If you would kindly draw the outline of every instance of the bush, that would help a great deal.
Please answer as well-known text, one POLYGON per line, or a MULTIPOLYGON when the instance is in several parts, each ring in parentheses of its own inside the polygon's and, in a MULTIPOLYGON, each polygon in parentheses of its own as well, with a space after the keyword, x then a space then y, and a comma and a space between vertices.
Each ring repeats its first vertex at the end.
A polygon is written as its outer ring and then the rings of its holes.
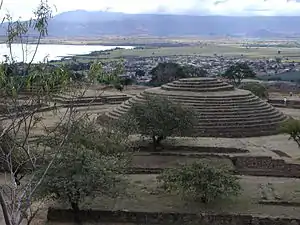
POLYGON ((165 170, 158 178, 159 182, 163 183, 162 187, 169 192, 175 192, 183 197, 202 202, 206 204, 221 198, 233 196, 238 195, 241 189, 241 187, 236 176, 230 174, 229 170, 222 168, 216 168, 203 163, 197 162, 189 165, 185 165, 180 168, 174 168, 165 170))
POLYGON ((289 140, 293 139, 298 145, 299 148, 300 146, 300 120, 290 119, 286 121, 282 124, 281 131, 283 133, 288 134, 290 135, 289 140))
POLYGON ((268 93, 267 89, 264 85, 257 83, 244 83, 242 84, 238 87, 245 90, 249 90, 250 91, 255 95, 262 99, 268 99, 268 93))

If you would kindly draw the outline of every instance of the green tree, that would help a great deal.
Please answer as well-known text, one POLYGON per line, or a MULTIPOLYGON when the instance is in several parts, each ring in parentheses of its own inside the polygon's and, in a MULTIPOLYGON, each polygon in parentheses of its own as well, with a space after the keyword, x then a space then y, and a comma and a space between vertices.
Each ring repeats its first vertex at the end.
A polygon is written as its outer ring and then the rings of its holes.
MULTIPOLYGON (((61 125, 55 132, 55 139, 51 138, 47 142, 50 147, 57 146, 61 143, 63 138, 68 134, 68 138, 64 143, 61 150, 53 164, 44 177, 39 190, 40 194, 52 197, 63 202, 68 202, 73 209, 76 222, 80 222, 78 216, 80 205, 87 197, 104 196, 116 197, 124 188, 125 181, 123 176, 119 176, 125 173, 130 160, 130 156, 128 144, 126 137, 119 132, 102 129, 96 125, 95 121, 91 120, 87 117, 84 118, 76 119, 67 124, 61 125)), ((41 174, 44 174, 45 168, 41 168, 41 174)))
POLYGON ((234 196, 239 194, 241 187, 236 176, 232 175, 227 169, 223 168, 216 168, 204 163, 195 162, 195 163, 189 165, 185 165, 179 168, 174 168, 165 170, 158 178, 158 181, 162 183, 162 187, 169 192, 174 192, 182 196, 182 197, 194 200, 199 201, 206 204, 219 199, 226 197, 234 196))
POLYGON ((148 83, 152 86, 160 86, 164 84, 181 78, 185 78, 188 77, 185 71, 182 66, 176 63, 170 62, 163 62, 165 63, 160 63, 150 71, 150 73, 152 77, 151 81, 148 83))
POLYGON ((194 123, 195 117, 194 113, 190 110, 172 102, 166 98, 162 97, 146 96, 144 102, 138 103, 133 104, 127 113, 119 122, 120 127, 123 127, 123 130, 130 129, 134 132, 134 131, 144 136, 152 138, 153 149, 156 150, 161 141, 170 136, 183 136, 187 134, 191 134, 194 123), (135 127, 136 129, 132 128, 135 127))
POLYGON ((247 83, 243 83, 238 87, 242 89, 251 91, 252 93, 262 99, 268 99, 268 91, 264 84, 257 83, 253 82, 249 82, 247 83))
POLYGON ((105 71, 101 62, 99 62, 91 67, 91 71, 95 70, 96 68, 98 71, 97 80, 98 82, 106 85, 110 85, 120 91, 123 91, 124 87, 123 83, 122 85, 122 80, 120 76, 121 75, 124 73, 124 69, 123 62, 121 61, 118 62, 112 65, 112 70, 110 71, 105 71))
POLYGON ((127 87, 129 85, 133 85, 135 81, 134 79, 129 77, 124 77, 126 78, 122 78, 120 82, 121 83, 123 87, 127 87))
POLYGON ((235 64, 230 66, 222 75, 224 78, 229 80, 234 86, 238 87, 243 79, 252 78, 256 78, 256 74, 255 73, 249 65, 245 62, 239 62, 235 64))
POLYGON ((283 123, 281 128, 281 132, 290 135, 289 140, 291 140, 291 139, 296 142, 299 148, 300 148, 300 120, 293 119, 291 118, 283 123))
POLYGON ((203 68, 190 65, 184 65, 183 68, 186 74, 186 76, 191 77, 207 77, 209 75, 208 71, 203 68))

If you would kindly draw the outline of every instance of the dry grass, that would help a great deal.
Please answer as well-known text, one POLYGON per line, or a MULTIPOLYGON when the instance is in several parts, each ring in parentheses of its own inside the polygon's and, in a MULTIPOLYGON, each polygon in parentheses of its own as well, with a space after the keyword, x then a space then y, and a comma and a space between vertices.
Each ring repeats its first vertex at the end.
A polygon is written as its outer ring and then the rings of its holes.
POLYGON ((300 184, 300 179, 273 178, 265 177, 252 177, 242 176, 240 181, 243 188, 241 196, 227 200, 223 200, 213 204, 207 205, 190 201, 183 201, 178 195, 172 194, 168 194, 159 188, 156 179, 156 175, 130 175, 131 184, 129 189, 128 187, 129 196, 112 199, 98 197, 92 200, 87 201, 83 208, 88 208, 118 210, 129 210, 155 212, 185 212, 194 213, 214 211, 215 212, 242 213, 250 213, 254 215, 282 216, 293 217, 299 217, 300 208, 292 207, 272 206, 260 205, 256 203, 261 199, 261 192, 259 186, 272 183, 278 195, 284 200, 300 201, 300 194, 299 190, 300 184))

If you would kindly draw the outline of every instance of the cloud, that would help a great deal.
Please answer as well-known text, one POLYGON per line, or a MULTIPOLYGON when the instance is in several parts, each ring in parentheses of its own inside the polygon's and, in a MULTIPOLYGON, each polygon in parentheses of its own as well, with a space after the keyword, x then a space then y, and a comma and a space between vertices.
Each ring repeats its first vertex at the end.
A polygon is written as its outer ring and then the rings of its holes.
POLYGON ((144 12, 163 12, 180 14, 185 13, 189 13, 201 15, 205 15, 209 14, 216 15, 237 15, 241 16, 243 15, 247 16, 254 15, 263 15, 267 16, 276 15, 300 15, 300 0, 183 0, 146 0, 142 1, 130 0, 125 1, 121 0, 106 0, 109 2, 110 6, 113 11, 122 11, 131 13, 144 12))
MULTIPOLYGON (((141 1, 133 0, 71 0, 48 0, 49 4, 56 5, 58 10, 57 13, 79 9, 90 10, 105 10, 129 13, 160 13, 183 14, 206 15, 232 15, 241 16, 262 15, 266 16, 279 15, 295 15, 300 16, 300 0, 183 0, 145 0, 141 1)), ((4 14, 6 8, 13 13, 15 17, 19 16, 26 17, 32 16, 32 11, 38 4, 41 0, 4 0, 4 10, 2 10, 0 14, 4 14)))

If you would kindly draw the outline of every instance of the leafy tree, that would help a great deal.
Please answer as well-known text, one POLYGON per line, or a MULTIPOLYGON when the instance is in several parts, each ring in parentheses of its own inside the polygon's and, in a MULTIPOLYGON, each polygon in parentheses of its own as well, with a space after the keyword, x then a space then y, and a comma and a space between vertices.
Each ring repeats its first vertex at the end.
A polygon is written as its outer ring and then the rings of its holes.
MULTIPOLYGON (((80 222, 77 216, 81 205, 87 197, 104 196, 116 197, 124 187, 124 180, 120 175, 125 173, 130 157, 127 139, 119 132, 99 128, 94 121, 86 117, 72 120, 69 124, 62 124, 55 132, 55 139, 52 138, 47 142, 50 147, 57 146, 68 133, 68 138, 64 143, 62 148, 52 166, 44 176, 39 192, 43 195, 49 196, 64 202, 68 202, 74 211, 75 218, 76 222, 80 222)), ((45 168, 42 168, 41 172, 42 176, 45 168)))
POLYGON ((183 68, 186 74, 186 76, 191 77, 207 77, 209 75, 208 71, 200 67, 198 67, 190 65, 187 65, 183 66, 183 68))
POLYGON ((118 63, 114 65, 112 71, 104 71, 101 63, 100 62, 96 64, 95 64, 91 67, 91 71, 95 70, 96 69, 98 70, 97 81, 100 83, 107 85, 111 85, 115 88, 120 91, 123 91, 124 87, 123 83, 122 85, 122 80, 120 77, 124 72, 123 62, 118 62, 118 63))
POLYGON ((288 134, 290 135, 289 140, 293 140, 297 143, 299 148, 300 148, 300 120, 292 119, 290 119, 286 121, 282 124, 281 131, 283 133, 288 134))
POLYGON ((131 129, 133 133, 134 131, 144 136, 151 137, 152 139, 153 148, 155 151, 157 147, 161 142, 161 141, 170 136, 175 135, 182 136, 190 133, 192 130, 195 118, 194 113, 190 110, 172 102, 166 98, 160 97, 150 96, 146 96, 144 102, 138 103, 133 104, 125 116, 119 121, 120 127, 123 127, 123 130, 131 129), (131 128, 135 127, 136 129, 131 128))
POLYGON ((120 83, 124 86, 126 86, 134 84, 135 80, 131 78, 127 77, 126 77, 122 79, 121 79, 120 83))
POLYGON ((262 99, 268 99, 268 91, 266 87, 265 86, 265 85, 259 83, 249 82, 248 83, 244 83, 239 86, 239 88, 251 91, 252 93, 262 99))
POLYGON ((184 78, 188 77, 184 70, 182 66, 176 63, 170 62, 163 62, 165 63, 160 63, 150 71, 150 73, 152 76, 152 78, 150 82, 150 85, 155 86, 159 86, 166 83, 182 78, 184 78))
POLYGON ((222 76, 230 81, 234 86, 238 86, 240 85, 242 80, 244 79, 251 78, 255 78, 256 76, 255 72, 249 66, 246 62, 239 62, 235 64, 230 66, 222 75, 222 76))
POLYGON ((158 178, 158 181, 162 183, 162 187, 169 192, 175 192, 179 194, 183 197, 189 198, 193 200, 200 201, 205 204, 222 198, 231 196, 238 195, 241 189, 241 187, 236 176, 233 176, 227 169, 216 168, 204 163, 195 162, 195 163, 189 165, 185 165, 179 168, 174 168, 165 170, 158 178))
POLYGON ((140 69, 136 70, 135 75, 135 76, 140 77, 145 75, 147 73, 143 70, 140 69))

